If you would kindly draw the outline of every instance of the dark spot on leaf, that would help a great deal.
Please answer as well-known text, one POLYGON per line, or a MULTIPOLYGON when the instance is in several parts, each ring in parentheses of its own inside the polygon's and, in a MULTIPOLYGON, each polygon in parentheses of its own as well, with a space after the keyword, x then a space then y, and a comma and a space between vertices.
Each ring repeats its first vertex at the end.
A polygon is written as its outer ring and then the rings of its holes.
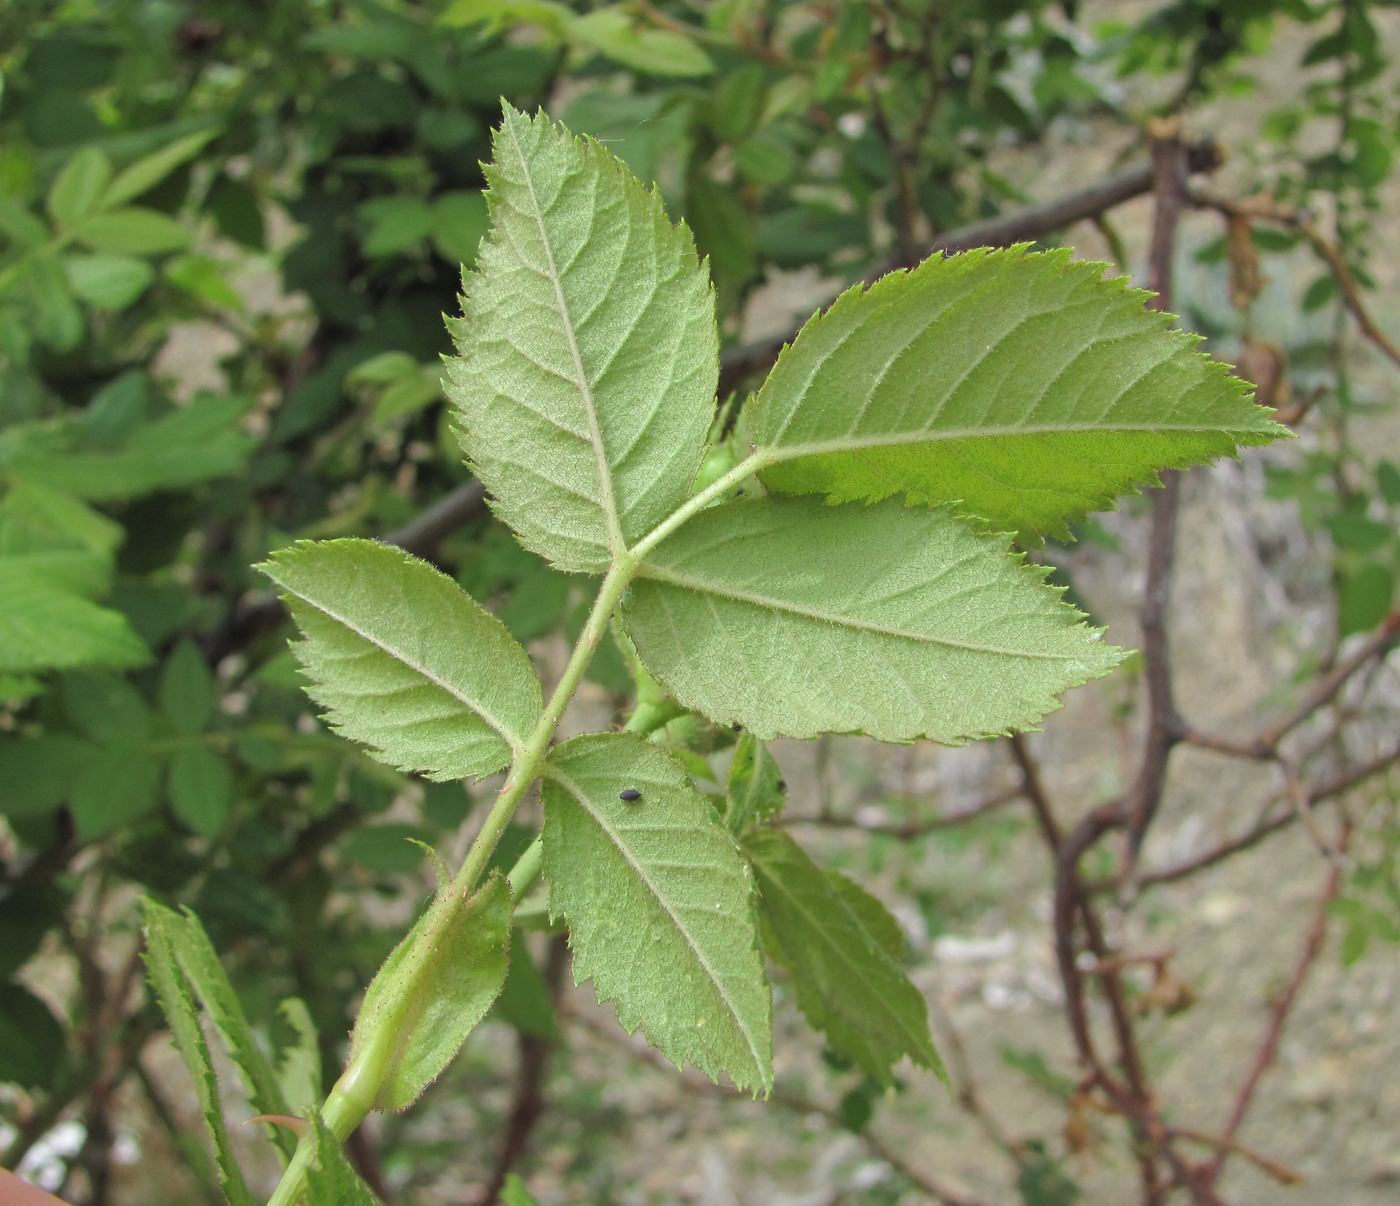
POLYGON ((633 802, 641 799, 641 793, 638 789, 632 788, 623 789, 619 794, 619 799, 626 802, 633 802))

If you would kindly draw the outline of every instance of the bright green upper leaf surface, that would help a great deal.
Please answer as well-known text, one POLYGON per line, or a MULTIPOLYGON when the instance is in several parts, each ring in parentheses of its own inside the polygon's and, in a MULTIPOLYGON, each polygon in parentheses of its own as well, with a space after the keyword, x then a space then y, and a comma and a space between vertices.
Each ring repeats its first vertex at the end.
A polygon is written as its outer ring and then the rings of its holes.
POLYGON ((329 724, 344 735, 368 745, 381 761, 440 780, 490 774, 504 765, 532 729, 542 709, 539 685, 526 653, 499 622, 439 570, 398 549, 372 541, 347 539, 321 543, 303 542, 280 551, 261 568, 288 593, 288 605, 307 639, 294 647, 310 682, 308 694, 327 709, 329 724))
POLYGON ((381 1110, 400 1110, 409 1106, 455 1057, 472 1029, 482 1020, 501 990, 507 973, 512 904, 509 884, 503 875, 493 874, 464 907, 457 899, 439 895, 407 936, 390 955, 368 989, 351 1040, 352 1063, 369 1036, 381 1034, 386 1026, 393 1026, 393 1046, 374 1106, 381 1110), (451 915, 434 943, 422 937, 443 912, 451 915))
POLYGON ((1069 523, 1156 479, 1158 469, 1184 467, 1286 434, 1247 398, 1247 386, 1195 349, 1196 337, 1170 328, 1171 317, 1143 308, 1144 293, 1102 277, 1103 265, 1070 261, 1068 251, 1034 254, 1015 248, 930 259, 911 272, 892 273, 870 287, 854 286, 805 326, 764 383, 750 416, 750 435, 760 452, 779 459, 761 474, 768 488, 789 493, 824 493, 831 501, 878 500, 898 493, 917 503, 952 503, 1000 528, 1024 533, 1065 535, 1069 523))
POLYGON ((1110 670, 1121 657, 1043 582, 1044 571, 1008 555, 1007 543, 944 511, 909 510, 892 501, 872 506, 826 506, 813 499, 768 497, 705 509, 647 556, 623 603, 623 621, 645 666, 685 705, 719 723, 740 724, 759 738, 856 731, 894 742, 925 736, 950 744, 1027 728, 1057 706, 1057 694, 1110 670))
POLYGON ((647 192, 619 161, 594 142, 577 139, 542 116, 533 120, 509 108, 495 140, 495 162, 488 172, 493 233, 481 248, 477 269, 465 277, 464 320, 452 323, 460 357, 448 360, 448 392, 457 408, 465 451, 500 513, 527 546, 567 571, 601 572, 620 551, 665 518, 689 494, 712 413, 718 366, 712 290, 686 230, 669 225, 657 196, 647 192))
MULTIPOLYGON (((779 959, 793 972, 800 1006, 814 1026, 826 1033, 834 1048, 855 1061, 877 1084, 890 1085, 894 1066, 907 1055, 917 1064, 944 1074, 929 1031, 926 1001, 874 934, 869 931, 842 891, 785 832, 761 827, 744 837, 744 847, 758 880, 761 913, 779 959)), ((864 908, 877 903, 866 895, 864 908)))
POLYGON ((673 760, 647 740, 631 734, 594 734, 572 739, 551 753, 542 792, 544 808, 544 868, 550 883, 550 914, 568 918, 576 982, 592 976, 600 1001, 615 1000, 619 1021, 629 1033, 641 1026, 649 1041, 678 1067, 687 1059, 712 1079, 725 1071, 740 1088, 765 1089, 771 1085, 769 995, 758 951, 751 882, 733 840, 673 760), (621 800, 618 794, 630 788, 641 793, 636 801, 621 800))

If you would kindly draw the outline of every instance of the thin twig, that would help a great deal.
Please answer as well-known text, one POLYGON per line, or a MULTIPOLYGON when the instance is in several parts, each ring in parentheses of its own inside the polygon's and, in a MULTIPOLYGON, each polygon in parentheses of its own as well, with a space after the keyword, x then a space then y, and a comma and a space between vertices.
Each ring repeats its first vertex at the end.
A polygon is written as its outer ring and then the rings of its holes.
MULTIPOLYGON (((1153 192, 1153 165, 1149 162, 1133 166, 1083 190, 998 217, 970 224, 934 237, 926 252, 951 254, 981 247, 1003 247, 1022 242, 1036 241, 1084 220, 1093 219, 1120 205, 1153 192)), ((719 396, 724 397, 740 388, 743 381, 773 365, 781 348, 796 336, 797 326, 778 336, 730 347, 722 353, 719 396)), ((1186 147, 1187 167, 1192 173, 1211 172, 1224 160, 1218 144, 1204 140, 1186 147)), ((906 258, 894 256, 880 262, 863 279, 869 283, 893 270, 909 266, 906 258)))
POLYGON ((1339 288, 1344 305, 1365 337, 1395 365, 1400 368, 1400 347, 1378 327, 1362 298, 1360 287, 1336 244, 1325 237, 1304 210, 1278 203, 1271 198, 1256 198, 1245 201, 1230 200, 1203 188, 1190 192, 1190 198, 1197 207, 1213 209, 1229 217, 1269 222, 1296 231, 1327 264, 1339 288))
MULTIPOLYGON (((1140 764, 1129 795, 1127 837, 1120 877, 1126 886, 1132 884, 1143 841, 1161 803, 1169 757, 1181 727, 1174 700, 1168 626, 1170 594, 1173 575, 1180 486, 1179 472, 1168 469, 1161 474, 1163 488, 1152 493, 1146 581, 1140 615, 1142 653, 1147 712, 1140 764)), ((1186 149, 1179 139, 1179 121, 1160 122, 1152 137, 1155 203, 1148 284, 1154 295, 1148 304, 1157 310, 1169 311, 1172 304, 1172 277, 1179 223, 1184 206, 1188 162, 1186 149)))
MULTIPOLYGON (((1298 822, 1299 812, 1290 810, 1281 812, 1260 821, 1244 832, 1198 855, 1167 867, 1141 875, 1138 880, 1139 886, 1144 887, 1180 881, 1256 845, 1265 838, 1298 822)), ((1366 780, 1400 764, 1400 745, 1321 785, 1310 790, 1306 798, 1307 807, 1311 810, 1321 803, 1335 799, 1356 787, 1366 780)), ((1107 889, 1113 885, 1106 883, 1092 885, 1095 891, 1107 889)), ((1280 794, 1275 800, 1283 800, 1280 794)))
POLYGON ((911 840, 936 832, 959 827, 1001 809, 1024 795, 1023 788, 1015 786, 996 793, 965 809, 920 821, 900 825, 877 822, 868 822, 855 818, 824 814, 783 816, 778 822, 784 826, 799 825, 844 829, 860 833, 911 840))
POLYGON ((1262 761, 1274 758, 1284 738, 1334 698, 1352 677, 1385 657, 1400 641, 1400 606, 1387 616, 1341 661, 1316 678, 1296 705, 1281 718, 1251 738, 1236 740, 1205 732, 1183 723, 1179 738, 1185 743, 1233 756, 1262 761))
MULTIPOLYGON (((495 1163, 482 1200, 484 1206, 497 1206, 509 1174, 513 1171, 528 1147, 530 1139, 543 1117, 547 1103, 544 1091, 548 1058, 555 1045, 554 1039, 521 1031, 518 1035, 519 1057, 515 1088, 508 1121, 499 1144, 495 1163)), ((557 1007, 568 961, 567 937, 560 933, 550 939, 545 961, 544 980, 551 1002, 557 1007)))
MULTIPOLYGON (((938 1179, 910 1165, 900 1152, 866 1127, 855 1135, 870 1151, 940 1206, 993 1206, 983 1199, 961 1188, 938 1179)), ((637 1046, 626 1042, 625 1037, 615 1024, 589 1013, 577 1013, 569 1011, 568 1020, 615 1046, 625 1047, 628 1053, 674 1078, 678 1075, 674 1066, 654 1048, 637 1046)), ((767 1100, 799 1113, 820 1115, 841 1130, 848 1129, 836 1110, 801 1095, 776 1089, 767 1100)), ((729 1088, 687 1071, 679 1074, 685 1092, 716 1095, 730 1101, 736 1100, 734 1092, 729 1088)))
MULTIPOLYGON (((1206 1179, 1212 1185, 1217 1181, 1229 1156, 1235 1149, 1235 1140, 1264 1074, 1274 1061, 1284 1027, 1306 979, 1320 952, 1325 938, 1330 906, 1340 890, 1342 879, 1340 867, 1334 863, 1330 868, 1290 981, 1273 1003, 1267 1027, 1253 1062, 1231 1108, 1230 1115, 1217 1141, 1217 1152, 1206 1168, 1206 1179)), ((1350 834, 1349 826, 1344 823, 1337 844, 1338 850, 1346 849, 1350 834)))

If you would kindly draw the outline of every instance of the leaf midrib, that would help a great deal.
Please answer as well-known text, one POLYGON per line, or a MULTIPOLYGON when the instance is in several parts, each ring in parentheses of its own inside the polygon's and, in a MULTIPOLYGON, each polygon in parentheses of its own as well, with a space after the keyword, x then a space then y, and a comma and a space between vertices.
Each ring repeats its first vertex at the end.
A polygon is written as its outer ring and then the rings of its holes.
POLYGON ((721 586, 701 578, 695 578, 644 560, 639 567, 637 576, 695 592, 704 596, 717 597, 819 622, 897 639, 971 652, 1044 661, 1070 662, 1083 660, 1083 653, 1061 653, 1013 648, 959 640, 854 617, 847 613, 828 610, 725 585, 721 586))
POLYGON ((1146 434, 1183 434, 1204 433, 1223 435, 1232 432, 1259 434, 1256 428, 1246 425, 1224 426, 1205 423, 1195 424, 1155 421, 1147 423, 1079 423, 982 425, 938 430, 923 428, 912 431, 859 435, 850 434, 825 440, 764 445, 761 450, 765 464, 769 465, 800 457, 845 452, 875 447, 999 438, 1011 436, 1146 434))
POLYGON ((520 145, 513 125, 508 123, 502 128, 511 130, 512 140, 520 165, 521 175, 530 199, 530 215, 539 231, 540 242, 548 267, 548 277, 554 292, 562 329, 566 338, 575 373, 574 384, 579 393, 584 409, 599 482, 600 498, 608 533, 608 543, 615 559, 626 551, 609 465, 594 398, 578 343, 575 327, 563 289, 563 285, 529 163, 520 145))
MULTIPOLYGON (((631 868, 681 935, 721 997, 729 1013, 744 1036, 760 1081, 764 1080, 763 1072, 764 1062, 762 1053, 726 985, 696 942, 680 914, 672 908, 666 897, 608 820, 595 809, 581 787, 565 772, 556 765, 548 764, 544 773, 558 783, 584 810, 594 821, 631 868)), ((669 830, 677 827, 668 825, 669 830)))

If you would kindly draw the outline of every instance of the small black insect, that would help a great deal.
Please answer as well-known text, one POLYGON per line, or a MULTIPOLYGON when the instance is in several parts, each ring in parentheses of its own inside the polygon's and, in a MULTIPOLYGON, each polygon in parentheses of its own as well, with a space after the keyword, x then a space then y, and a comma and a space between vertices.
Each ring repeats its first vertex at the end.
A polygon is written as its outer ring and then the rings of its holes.
POLYGON ((619 793, 619 799, 626 802, 634 802, 641 799, 641 793, 638 789, 632 788, 626 788, 619 793))

